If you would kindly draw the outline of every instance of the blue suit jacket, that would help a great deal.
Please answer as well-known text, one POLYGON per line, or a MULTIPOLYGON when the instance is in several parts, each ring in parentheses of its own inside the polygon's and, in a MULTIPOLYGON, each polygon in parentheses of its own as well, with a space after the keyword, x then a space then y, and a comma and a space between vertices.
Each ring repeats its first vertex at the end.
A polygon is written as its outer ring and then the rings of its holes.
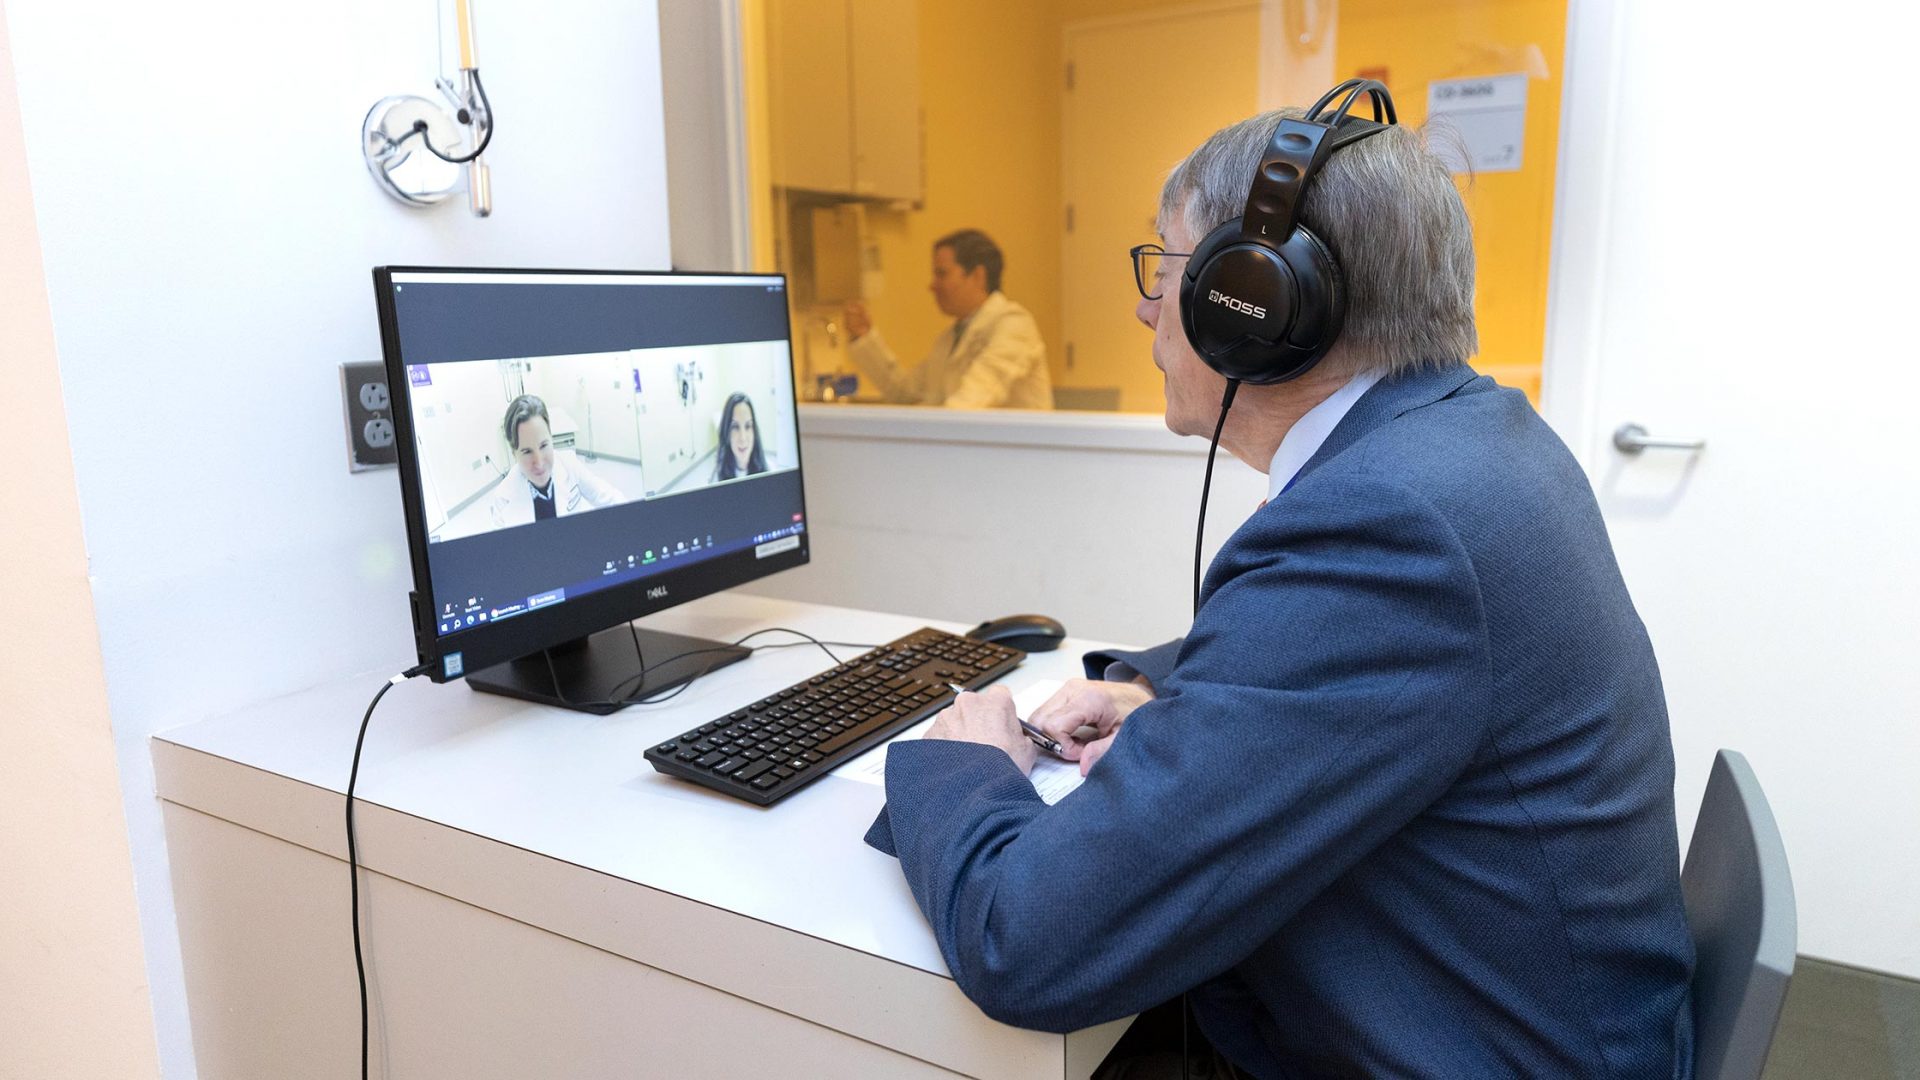
POLYGON ((1082 788, 1050 809, 1001 750, 933 739, 893 747, 886 769, 887 808, 868 839, 896 856, 960 987, 991 1016, 1018 1026, 1063 1032, 1139 1011, 1190 989, 1200 1027, 1231 1060, 1259 1076, 1691 1076, 1690 942, 1679 886, 1671 743, 1658 671, 1583 472, 1521 394, 1455 365, 1377 384, 1354 406, 1288 490, 1250 518, 1226 543, 1205 578, 1203 605, 1185 641, 1126 658, 1153 681, 1158 697, 1136 711, 1082 788))

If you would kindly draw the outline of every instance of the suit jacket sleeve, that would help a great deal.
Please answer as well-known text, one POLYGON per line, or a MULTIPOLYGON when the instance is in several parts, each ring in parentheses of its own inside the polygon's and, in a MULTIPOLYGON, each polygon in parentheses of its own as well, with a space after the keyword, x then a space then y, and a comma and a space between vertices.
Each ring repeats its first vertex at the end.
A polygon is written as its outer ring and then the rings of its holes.
POLYGON ((990 1017, 1023 1027, 1065 1032, 1139 1011, 1225 972, 1282 927, 1303 905, 1436 800, 1478 752, 1488 709, 1483 618, 1474 570, 1452 529, 1421 497, 1388 481, 1362 481, 1327 490, 1302 484, 1283 513, 1259 515, 1225 548, 1209 576, 1207 599, 1156 699, 1138 708, 1080 789, 1048 808, 1003 751, 976 744, 935 739, 895 745, 888 753, 883 830, 960 986, 990 1017))
POLYGON ((995 323, 981 352, 974 357, 958 387, 943 403, 949 408, 986 408, 1004 406, 1008 401, 1015 384, 1038 366, 1046 364, 1044 346, 1035 320, 1023 311, 1012 311, 1001 316, 995 323))
POLYGON ((1115 664, 1122 665, 1121 672, 1132 672, 1123 677, 1131 678, 1133 673, 1144 677, 1157 693, 1159 688, 1172 673, 1184 639, 1177 639, 1159 646, 1139 651, 1117 650, 1096 651, 1082 656, 1087 679, 1106 680, 1113 674, 1115 664))

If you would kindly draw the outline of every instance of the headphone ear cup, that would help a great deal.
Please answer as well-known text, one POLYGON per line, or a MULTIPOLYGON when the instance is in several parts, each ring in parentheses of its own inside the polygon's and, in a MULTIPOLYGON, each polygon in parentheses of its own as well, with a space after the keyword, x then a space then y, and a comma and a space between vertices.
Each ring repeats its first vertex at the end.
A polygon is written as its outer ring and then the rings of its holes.
POLYGON ((1215 314, 1204 304, 1197 283, 1205 277, 1222 250, 1239 240, 1238 223, 1230 221, 1215 228, 1196 246, 1188 261, 1180 280, 1181 322, 1189 343, 1203 360, 1213 366, 1212 355, 1218 351, 1217 343, 1224 330, 1215 314))
POLYGON ((1202 361, 1227 378, 1259 384, 1287 379, 1293 363, 1287 343, 1296 312, 1298 289, 1282 248, 1268 243, 1243 239, 1237 220, 1217 227, 1196 247, 1181 281, 1181 319, 1188 341, 1202 361))
POLYGON ((1182 327, 1197 356, 1226 378, 1257 385, 1287 381, 1305 373, 1327 353, 1338 336, 1344 317, 1345 298, 1339 266, 1329 247, 1306 227, 1298 227, 1279 245, 1243 240, 1237 221, 1217 227, 1197 247, 1181 280, 1182 327))
POLYGON ((1298 291, 1298 301, 1293 321, 1288 328, 1286 343, 1295 354, 1294 362, 1300 366, 1288 378, 1301 374, 1325 355, 1337 339, 1343 326, 1347 300, 1341 268, 1330 247, 1305 225, 1297 226, 1280 251, 1292 271, 1298 291))

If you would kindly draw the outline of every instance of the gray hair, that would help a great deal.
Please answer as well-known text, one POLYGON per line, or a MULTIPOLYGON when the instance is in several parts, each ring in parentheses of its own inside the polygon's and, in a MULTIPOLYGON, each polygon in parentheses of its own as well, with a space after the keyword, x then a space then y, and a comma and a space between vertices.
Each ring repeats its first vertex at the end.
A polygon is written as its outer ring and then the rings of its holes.
MULTIPOLYGON (((1323 365, 1335 372, 1377 371, 1389 374, 1465 361, 1478 350, 1473 304, 1475 262, 1470 221, 1446 163, 1428 149, 1422 132, 1395 126, 1344 148, 1328 159, 1306 192, 1299 219, 1332 248, 1349 288, 1344 330, 1323 365)), ((1196 244, 1218 225, 1242 217, 1255 172, 1279 119, 1303 116, 1297 107, 1257 115, 1217 131, 1173 168, 1162 188, 1157 227, 1163 238, 1178 223, 1196 244)))

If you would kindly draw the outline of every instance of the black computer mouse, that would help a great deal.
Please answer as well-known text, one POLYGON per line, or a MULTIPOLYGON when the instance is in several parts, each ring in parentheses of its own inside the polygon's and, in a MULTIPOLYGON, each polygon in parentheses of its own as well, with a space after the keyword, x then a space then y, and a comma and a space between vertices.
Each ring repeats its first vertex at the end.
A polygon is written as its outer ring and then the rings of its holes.
POLYGON ((994 619, 980 624, 966 634, 968 638, 1001 644, 1030 653, 1050 651, 1056 649, 1067 634, 1062 624, 1047 616, 1035 614, 1021 614, 994 619))

